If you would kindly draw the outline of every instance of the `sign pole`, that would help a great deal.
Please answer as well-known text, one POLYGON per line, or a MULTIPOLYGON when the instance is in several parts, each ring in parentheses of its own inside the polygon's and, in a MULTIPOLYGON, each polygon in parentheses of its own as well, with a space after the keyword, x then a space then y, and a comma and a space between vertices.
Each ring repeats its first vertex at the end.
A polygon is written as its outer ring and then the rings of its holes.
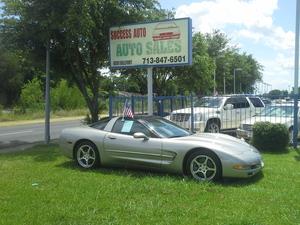
POLYGON ((153 115, 153 67, 148 67, 147 70, 147 81, 148 97, 148 115, 153 115))
POLYGON ((295 31, 296 29, 295 36, 295 56, 294 75, 294 117, 293 136, 293 147, 296 148, 297 148, 297 144, 298 126, 298 88, 299 62, 299 33, 300 7, 300 0, 297 0, 296 3, 296 26, 295 31))

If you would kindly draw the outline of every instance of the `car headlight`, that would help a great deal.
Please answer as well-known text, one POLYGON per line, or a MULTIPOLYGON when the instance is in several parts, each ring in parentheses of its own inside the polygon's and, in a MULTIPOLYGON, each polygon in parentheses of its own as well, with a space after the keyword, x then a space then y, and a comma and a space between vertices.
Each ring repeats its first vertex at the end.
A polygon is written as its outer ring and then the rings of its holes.
POLYGON ((194 121, 201 121, 202 119, 202 114, 200 113, 195 113, 194 116, 194 121))

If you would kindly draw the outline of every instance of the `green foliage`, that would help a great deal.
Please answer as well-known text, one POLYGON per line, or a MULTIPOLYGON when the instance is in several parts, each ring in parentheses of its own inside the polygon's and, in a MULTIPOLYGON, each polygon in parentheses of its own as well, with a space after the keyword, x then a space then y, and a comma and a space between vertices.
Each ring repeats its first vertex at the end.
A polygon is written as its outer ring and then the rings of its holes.
POLYGON ((73 86, 69 87, 67 81, 63 79, 55 86, 55 87, 51 89, 51 108, 54 110, 69 110, 82 108, 86 107, 84 99, 78 88, 73 86))
POLYGON ((24 112, 27 110, 42 110, 44 107, 44 99, 42 90, 41 85, 41 81, 37 78, 35 78, 33 79, 24 85, 21 91, 20 100, 19 105, 23 112, 24 112))
POLYGON ((280 151, 284 151, 286 150, 289 143, 290 138, 289 137, 289 132, 286 126, 282 124, 273 124, 269 122, 258 122, 254 124, 253 129, 253 133, 252 144, 258 149, 262 151, 272 151, 276 152, 280 151))
MULTIPOLYGON (((16 102, 19 96, 20 92, 23 82, 23 77, 21 72, 21 68, 18 55, 16 53, 10 52, 0 46, 0 103, 7 106, 11 105, 16 102)), ((1 38, 0 41, 1 43, 1 38)))

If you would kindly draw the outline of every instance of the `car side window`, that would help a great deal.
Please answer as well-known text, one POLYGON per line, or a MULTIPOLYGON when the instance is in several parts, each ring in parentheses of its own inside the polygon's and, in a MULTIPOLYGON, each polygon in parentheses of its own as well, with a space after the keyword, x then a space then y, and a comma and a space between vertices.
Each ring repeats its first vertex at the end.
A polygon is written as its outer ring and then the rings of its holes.
POLYGON ((232 104, 234 109, 248 108, 250 107, 249 103, 245 97, 239 97, 237 98, 231 98, 227 99, 226 103, 225 104, 225 105, 230 104, 232 104))
POLYGON ((237 98, 236 107, 234 108, 248 108, 250 107, 249 103, 246 98, 247 97, 239 97, 241 98, 237 98))
POLYGON ((232 98, 228 98, 230 99, 227 99, 224 105, 225 106, 229 104, 233 104, 231 105, 235 106, 235 101, 234 100, 236 99, 232 98))
POLYGON ((131 135, 131 136, 135 133, 139 132, 143 133, 149 137, 151 137, 153 136, 151 132, 143 125, 139 122, 135 120, 129 119, 123 119, 119 118, 115 123, 112 129, 113 134, 114 133, 118 133, 127 135, 131 135))

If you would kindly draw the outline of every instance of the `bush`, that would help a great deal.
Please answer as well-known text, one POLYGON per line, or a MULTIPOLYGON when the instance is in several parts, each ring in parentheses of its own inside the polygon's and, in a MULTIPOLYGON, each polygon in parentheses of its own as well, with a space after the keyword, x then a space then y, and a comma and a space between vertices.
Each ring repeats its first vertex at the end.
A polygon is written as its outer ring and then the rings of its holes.
POLYGON ((252 144, 258 149, 262 151, 273 151, 277 152, 280 151, 284 151, 286 150, 289 143, 289 132, 286 126, 282 124, 273 124, 269 122, 258 122, 254 124, 253 129, 253 133, 252 144))
POLYGON ((44 108, 44 100, 43 93, 41 87, 41 81, 37 78, 33 78, 32 80, 25 84, 22 88, 20 98, 19 106, 21 109, 21 111, 25 112, 27 109, 32 110, 43 110, 44 108))
POLYGON ((86 107, 85 101, 81 93, 78 88, 73 86, 69 87, 66 80, 62 79, 57 85, 57 86, 51 89, 51 106, 53 110, 68 110, 84 108, 86 107))

